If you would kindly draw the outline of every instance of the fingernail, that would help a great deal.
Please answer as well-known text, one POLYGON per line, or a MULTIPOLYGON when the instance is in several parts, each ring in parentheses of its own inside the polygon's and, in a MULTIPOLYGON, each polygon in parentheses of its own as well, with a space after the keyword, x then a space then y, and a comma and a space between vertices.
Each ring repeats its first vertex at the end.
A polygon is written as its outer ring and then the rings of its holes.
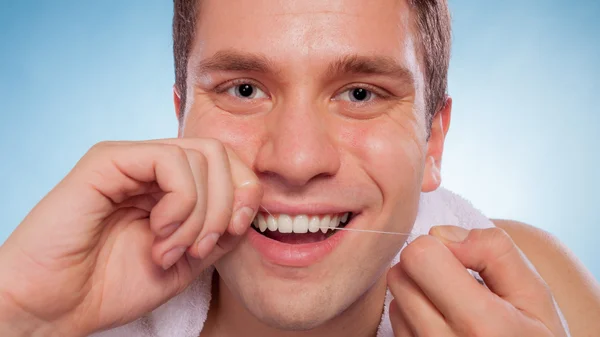
POLYGON ((202 259, 206 258, 213 249, 217 242, 220 236, 220 234, 216 233, 211 233, 209 234, 208 234, 198 242, 197 247, 197 252, 200 259, 202 259))
POLYGON ((239 235, 243 234, 247 229, 254 218, 255 212, 252 208, 245 206, 235 212, 233 219, 233 228, 235 232, 239 235))
POLYGON ((186 247, 182 247, 181 246, 173 248, 163 255, 163 263, 162 265, 163 269, 167 270, 168 269, 176 263, 186 250, 186 247))
POLYGON ((173 233, 180 225, 180 223, 174 223, 164 227, 159 233, 159 236, 164 238, 167 237, 173 233))
POLYGON ((464 241, 467 237, 470 231, 460 227, 454 226, 436 226, 432 232, 433 235, 441 238, 447 241, 459 243, 464 241))

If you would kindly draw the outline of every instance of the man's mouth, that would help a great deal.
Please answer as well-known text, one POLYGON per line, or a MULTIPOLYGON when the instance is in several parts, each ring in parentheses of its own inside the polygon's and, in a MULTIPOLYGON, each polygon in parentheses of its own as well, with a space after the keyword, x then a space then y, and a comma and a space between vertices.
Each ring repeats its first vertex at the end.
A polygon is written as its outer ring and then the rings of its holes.
POLYGON ((270 239, 280 242, 290 244, 303 244, 320 242, 325 240, 335 234, 337 228, 344 228, 352 219, 354 215, 350 212, 335 214, 305 215, 272 214, 259 212, 252 224, 255 230, 270 239))

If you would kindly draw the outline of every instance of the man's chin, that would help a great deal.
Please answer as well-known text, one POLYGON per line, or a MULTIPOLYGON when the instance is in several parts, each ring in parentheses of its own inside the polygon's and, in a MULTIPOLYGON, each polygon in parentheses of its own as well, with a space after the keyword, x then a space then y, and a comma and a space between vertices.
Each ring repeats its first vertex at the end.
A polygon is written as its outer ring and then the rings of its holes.
POLYGON ((309 331, 314 330, 325 324, 330 319, 324 319, 321 317, 310 317, 294 316, 292 317, 288 315, 283 316, 281 312, 276 313, 270 313, 256 318, 264 324, 274 329, 282 331, 309 331))
POLYGON ((356 292, 351 290, 342 294, 340 290, 344 285, 334 285, 331 275, 319 273, 311 274, 304 270, 299 271, 303 276, 296 275, 282 278, 280 271, 273 274, 270 268, 265 269, 261 264, 257 265, 249 263, 242 266, 235 263, 239 269, 230 269, 234 266, 216 265, 221 279, 219 283, 219 294, 222 305, 239 307, 234 312, 242 313, 247 319, 258 320, 260 324, 275 329, 283 331, 305 331, 315 329, 332 320, 345 310, 352 303, 356 301, 351 294, 356 292))
MULTIPOLYGON (((385 277, 380 278, 381 283, 377 281, 371 282, 354 277, 357 282, 344 282, 340 283, 330 282, 313 283, 311 287, 295 287, 293 283, 297 285, 302 282, 277 282, 267 284, 250 286, 246 284, 236 289, 230 289, 243 307, 245 312, 265 326, 281 331, 302 331, 317 330, 325 335, 330 328, 340 324, 347 325, 356 319, 360 320, 364 318, 364 310, 369 310, 377 315, 376 311, 382 309, 385 295, 385 277)), ((347 278, 353 278, 350 274, 347 278)))
POLYGON ((332 294, 324 294, 317 290, 313 291, 281 292, 270 290, 258 292, 244 300, 244 305, 249 312, 265 325, 278 330, 287 331, 303 331, 312 330, 322 326, 336 317, 348 307, 332 294))

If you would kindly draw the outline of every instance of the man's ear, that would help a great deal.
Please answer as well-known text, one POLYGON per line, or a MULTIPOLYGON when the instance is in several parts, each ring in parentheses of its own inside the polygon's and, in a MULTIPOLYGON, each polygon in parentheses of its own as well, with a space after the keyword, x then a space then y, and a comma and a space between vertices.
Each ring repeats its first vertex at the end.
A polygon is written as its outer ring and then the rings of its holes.
POLYGON ((178 122, 179 127, 178 128, 178 137, 181 137, 181 113, 180 109, 181 105, 181 97, 175 85, 173 87, 173 98, 175 111, 178 122))
POLYGON ((437 111, 432 120, 430 135, 427 146, 427 151, 425 161, 425 166, 421 192, 430 192, 435 190, 441 185, 441 166, 445 140, 450 124, 452 105, 452 99, 447 97, 441 109, 437 111))

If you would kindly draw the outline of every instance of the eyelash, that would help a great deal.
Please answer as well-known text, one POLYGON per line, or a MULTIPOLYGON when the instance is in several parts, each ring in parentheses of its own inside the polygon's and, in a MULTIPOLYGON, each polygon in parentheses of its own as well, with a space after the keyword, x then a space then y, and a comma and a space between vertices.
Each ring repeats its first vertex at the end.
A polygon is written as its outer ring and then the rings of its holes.
POLYGON ((241 78, 243 79, 237 79, 233 80, 220 84, 213 89, 214 93, 220 94, 224 93, 232 87, 244 84, 249 84, 257 87, 264 92, 268 97, 268 93, 266 89, 262 87, 259 83, 253 80, 249 79, 245 79, 241 78))
MULTIPOLYGON (((367 84, 358 84, 354 83, 356 84, 351 84, 347 85, 337 92, 334 96, 335 97, 339 96, 340 94, 345 92, 349 90, 358 89, 364 89, 369 91, 373 93, 377 98, 384 99, 384 100, 390 98, 392 95, 388 92, 385 90, 375 86, 367 84)), ((361 103, 363 104, 368 104, 371 102, 365 102, 367 103, 361 103)))
MULTIPOLYGON (((336 97, 345 92, 352 89, 364 89, 369 91, 376 95, 376 97, 384 100, 389 99, 392 95, 387 91, 375 86, 367 84, 350 84, 337 91, 334 97, 336 97)), ((218 94, 224 93, 231 88, 243 84, 249 84, 257 87, 269 96, 268 91, 260 84, 256 81, 249 79, 242 78, 233 80, 220 84, 212 90, 218 94)), ((368 102, 361 104, 370 104, 368 102)))

